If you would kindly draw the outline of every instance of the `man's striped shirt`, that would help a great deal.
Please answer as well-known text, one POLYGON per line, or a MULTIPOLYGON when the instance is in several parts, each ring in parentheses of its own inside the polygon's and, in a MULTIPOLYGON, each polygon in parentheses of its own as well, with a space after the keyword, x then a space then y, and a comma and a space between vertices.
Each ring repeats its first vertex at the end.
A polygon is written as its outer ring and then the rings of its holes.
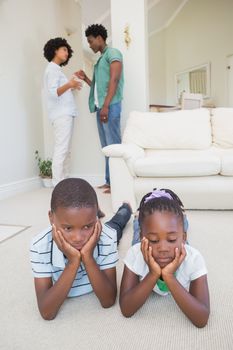
MULTIPOLYGON (((35 278, 40 278, 51 277, 54 284, 59 279, 68 261, 64 254, 60 251, 52 237, 52 228, 50 227, 34 237, 32 240, 30 251, 32 270, 35 278)), ((99 266, 100 270, 108 269, 116 266, 118 259, 117 242, 116 231, 105 224, 102 224, 102 231, 98 242, 94 250, 93 255, 96 262, 99 266)), ((83 263, 81 262, 72 286, 68 294, 69 297, 79 296, 93 291, 93 290, 83 263)))

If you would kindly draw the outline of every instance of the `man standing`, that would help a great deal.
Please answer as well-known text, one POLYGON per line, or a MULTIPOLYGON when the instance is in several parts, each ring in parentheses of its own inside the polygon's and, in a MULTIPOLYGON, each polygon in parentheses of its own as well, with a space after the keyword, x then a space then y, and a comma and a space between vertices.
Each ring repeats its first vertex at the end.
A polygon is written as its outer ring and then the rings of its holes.
MULTIPOLYGON (((94 24, 86 29, 85 34, 90 47, 94 53, 100 52, 101 55, 94 67, 94 71, 92 81, 87 77, 84 71, 80 70, 76 74, 79 78, 86 82, 91 88, 89 98, 89 106, 90 112, 96 112, 98 129, 101 146, 104 147, 111 144, 117 144, 121 143, 120 119, 121 115, 121 102, 123 98, 123 86, 124 82, 123 71, 123 60, 121 52, 117 49, 108 47, 106 43, 107 35, 107 30, 102 25, 94 24)), ((104 189, 104 193, 110 193, 109 159, 106 156, 105 161, 105 184, 99 187, 104 189)))

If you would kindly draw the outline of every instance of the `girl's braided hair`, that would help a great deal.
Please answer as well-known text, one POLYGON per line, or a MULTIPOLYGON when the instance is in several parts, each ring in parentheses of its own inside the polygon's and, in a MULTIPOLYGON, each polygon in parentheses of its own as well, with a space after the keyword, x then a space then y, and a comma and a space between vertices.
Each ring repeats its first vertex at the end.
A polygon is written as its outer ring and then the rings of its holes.
POLYGON ((167 189, 158 189, 154 188, 152 192, 147 193, 142 199, 139 206, 139 222, 140 228, 146 216, 153 214, 156 211, 162 212, 163 211, 172 212, 184 222, 184 207, 182 202, 178 196, 171 190, 167 189))

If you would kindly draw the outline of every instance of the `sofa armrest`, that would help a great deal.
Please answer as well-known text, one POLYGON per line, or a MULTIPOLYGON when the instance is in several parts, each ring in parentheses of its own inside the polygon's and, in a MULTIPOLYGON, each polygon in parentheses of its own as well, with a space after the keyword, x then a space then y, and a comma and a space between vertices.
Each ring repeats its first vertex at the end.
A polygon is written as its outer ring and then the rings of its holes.
POLYGON ((135 177, 136 175, 134 171, 133 165, 135 160, 139 158, 141 158, 145 156, 145 152, 143 148, 140 147, 135 144, 113 144, 102 148, 103 153, 108 157, 115 158, 123 158, 125 161, 127 165, 132 176, 135 177))
POLYGON ((126 159, 124 160, 128 160, 130 158, 134 158, 134 159, 142 157, 144 157, 145 151, 144 153, 144 149, 134 144, 113 144, 102 148, 103 153, 108 157, 120 157, 126 159))
POLYGON ((110 157, 109 161, 110 173, 111 193, 111 197, 113 209, 115 213, 118 209, 120 205, 121 207, 123 201, 128 201, 131 205, 133 212, 137 211, 137 206, 134 188, 134 178, 131 174, 127 165, 124 159, 119 157, 117 158, 110 157))

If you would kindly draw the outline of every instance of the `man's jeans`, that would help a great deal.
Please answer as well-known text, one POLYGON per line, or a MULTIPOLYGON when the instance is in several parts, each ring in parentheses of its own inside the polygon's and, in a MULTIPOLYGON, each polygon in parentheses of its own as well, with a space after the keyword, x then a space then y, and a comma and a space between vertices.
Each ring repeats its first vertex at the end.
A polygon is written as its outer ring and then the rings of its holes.
MULTIPOLYGON (((121 112, 121 102, 119 102, 109 106, 108 122, 103 124, 100 120, 100 113, 101 109, 97 109, 97 115, 96 113, 97 120, 97 124, 99 135, 100 140, 102 148, 109 145, 114 144, 120 144, 121 142, 120 118, 121 112)), ((105 156, 105 178, 106 184, 110 184, 109 163, 109 158, 105 156)))
POLYGON ((132 212, 131 208, 130 207, 127 203, 123 203, 121 207, 118 210, 116 214, 112 217, 110 221, 106 222, 106 226, 107 225, 116 230, 117 234, 117 243, 119 243, 123 233, 123 229, 124 229, 131 216, 132 212))

